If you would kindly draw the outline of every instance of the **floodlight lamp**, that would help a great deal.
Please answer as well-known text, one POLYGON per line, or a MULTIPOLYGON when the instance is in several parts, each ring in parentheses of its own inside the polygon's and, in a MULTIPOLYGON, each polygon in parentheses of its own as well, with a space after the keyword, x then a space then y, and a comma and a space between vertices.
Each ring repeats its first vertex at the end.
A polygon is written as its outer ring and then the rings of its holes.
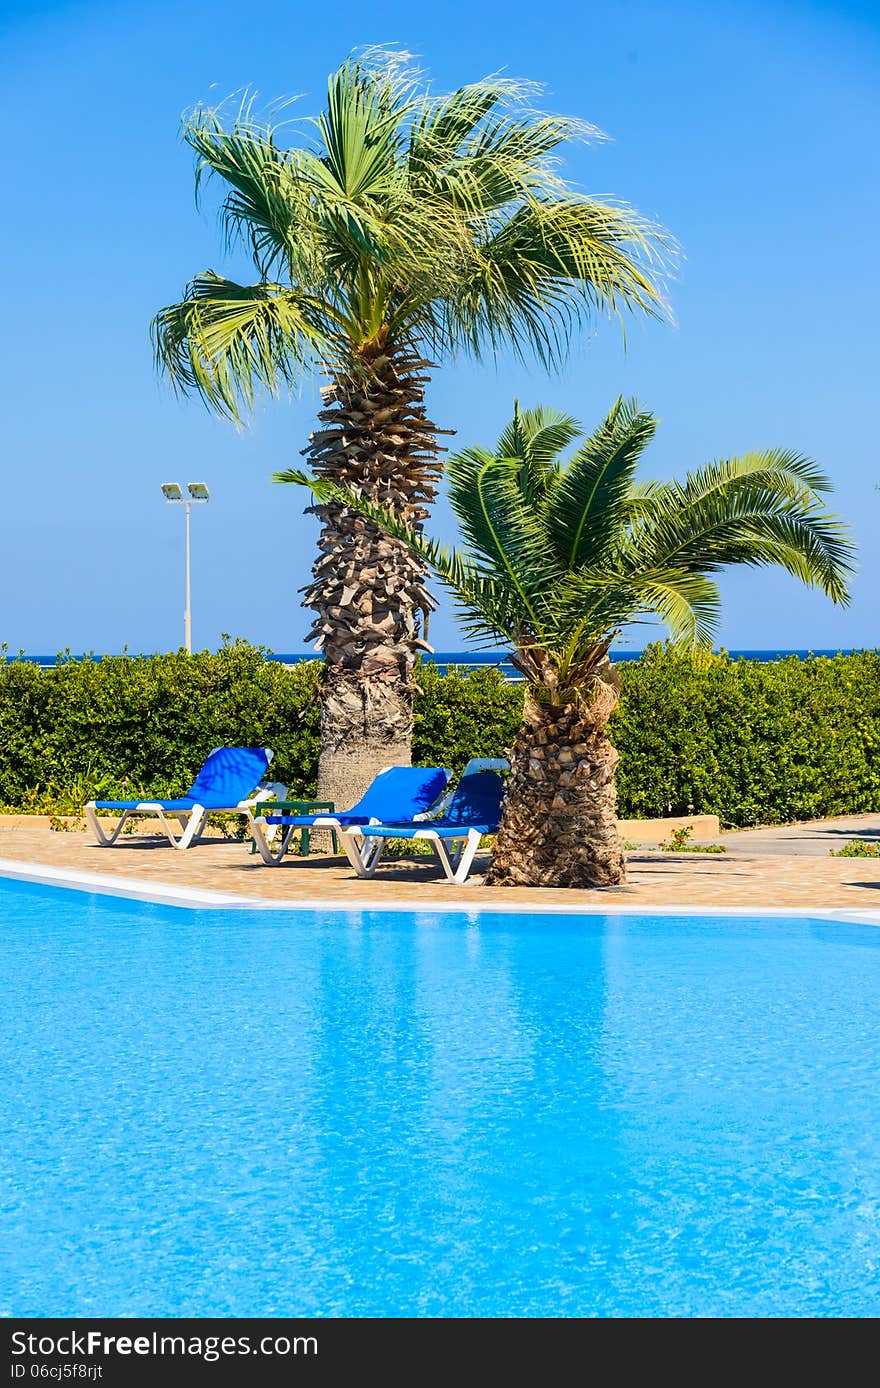
POLYGON ((202 482, 192 482, 186 485, 191 500, 197 502, 209 502, 209 492, 206 484, 202 482))
POLYGON ((183 492, 179 484, 175 483, 165 483, 160 486, 166 502, 180 502, 184 500, 183 492))

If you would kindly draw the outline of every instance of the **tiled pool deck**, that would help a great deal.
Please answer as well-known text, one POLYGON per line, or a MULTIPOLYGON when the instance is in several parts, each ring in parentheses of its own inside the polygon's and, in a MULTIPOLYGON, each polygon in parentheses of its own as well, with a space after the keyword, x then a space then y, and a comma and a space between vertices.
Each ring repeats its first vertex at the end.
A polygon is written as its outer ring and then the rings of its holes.
POLYGON ((392 863, 371 881, 358 881, 345 859, 314 855, 308 860, 290 856, 279 869, 267 868, 240 843, 211 839, 184 853, 176 852, 163 839, 128 839, 113 849, 98 848, 84 832, 58 833, 41 826, 0 828, 0 858, 47 868, 102 874, 163 887, 199 890, 293 905, 320 902, 333 906, 462 904, 474 909, 496 906, 537 909, 614 907, 778 908, 880 910, 880 858, 832 858, 828 850, 856 835, 880 843, 880 816, 872 815, 808 825, 721 835, 727 849, 724 855, 670 854, 638 849, 629 854, 629 881, 625 887, 602 890, 485 889, 476 874, 463 887, 447 883, 430 859, 392 863))

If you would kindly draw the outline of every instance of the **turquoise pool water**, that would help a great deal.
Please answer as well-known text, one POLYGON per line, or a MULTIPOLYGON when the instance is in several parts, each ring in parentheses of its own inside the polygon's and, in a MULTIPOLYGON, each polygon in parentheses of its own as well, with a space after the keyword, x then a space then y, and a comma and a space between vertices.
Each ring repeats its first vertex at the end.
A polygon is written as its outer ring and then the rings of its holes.
POLYGON ((606 917, 191 911, 13 883, 0 884, 0 1312, 23 1315, 876 1315, 880 1309, 880 929, 815 921, 606 917))

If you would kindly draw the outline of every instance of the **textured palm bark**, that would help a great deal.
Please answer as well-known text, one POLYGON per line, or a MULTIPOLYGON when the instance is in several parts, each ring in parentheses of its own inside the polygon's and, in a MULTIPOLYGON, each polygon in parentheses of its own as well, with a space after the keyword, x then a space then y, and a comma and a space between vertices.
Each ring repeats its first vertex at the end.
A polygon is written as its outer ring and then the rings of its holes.
POLYGON ((494 886, 602 887, 620 884, 626 879, 626 859, 617 828, 615 771, 619 756, 606 736, 606 723, 619 698, 615 684, 601 683, 589 707, 542 704, 527 696, 523 723, 510 755, 511 773, 508 782, 500 831, 496 840, 486 884, 494 886))
MULTIPOLYGON (((317 795, 344 808, 354 803, 383 766, 410 763, 414 688, 413 670, 418 651, 430 649, 422 638, 424 618, 435 605, 426 585, 426 570, 403 545, 345 506, 331 504, 314 507, 322 522, 319 553, 304 600, 317 614, 308 638, 325 656, 321 693, 321 745, 317 795)), ((323 427, 312 436, 306 454, 316 475, 329 478, 391 508, 411 526, 420 526, 435 495, 441 465, 436 426, 427 418, 424 406, 427 363, 410 350, 376 348, 361 361, 357 374, 336 377, 324 391, 324 406, 319 415, 323 427)))

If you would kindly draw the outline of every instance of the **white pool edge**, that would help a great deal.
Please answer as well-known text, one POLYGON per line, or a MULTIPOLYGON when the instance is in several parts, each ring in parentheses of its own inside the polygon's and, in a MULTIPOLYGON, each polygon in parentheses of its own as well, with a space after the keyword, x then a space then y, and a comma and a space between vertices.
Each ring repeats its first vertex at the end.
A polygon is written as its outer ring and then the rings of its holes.
POLYGON ((186 906, 191 908, 238 909, 260 905, 259 898, 248 898, 206 890, 182 887, 139 879, 46 865, 17 860, 0 859, 0 877, 50 886, 64 887, 89 893, 112 895, 164 904, 186 906))
POLYGON ((880 927, 880 910, 816 906, 806 907, 772 907, 768 906, 718 907, 685 903, 650 906, 615 902, 575 904, 514 903, 486 900, 483 893, 472 903, 435 897, 416 903, 410 901, 392 902, 366 897, 341 902, 317 897, 284 901, 236 895, 207 890, 14 860, 0 859, 0 878, 191 909, 284 911, 298 913, 322 912, 343 915, 389 911, 420 915, 441 913, 474 916, 489 914, 689 916, 718 917, 773 917, 825 919, 880 927))

